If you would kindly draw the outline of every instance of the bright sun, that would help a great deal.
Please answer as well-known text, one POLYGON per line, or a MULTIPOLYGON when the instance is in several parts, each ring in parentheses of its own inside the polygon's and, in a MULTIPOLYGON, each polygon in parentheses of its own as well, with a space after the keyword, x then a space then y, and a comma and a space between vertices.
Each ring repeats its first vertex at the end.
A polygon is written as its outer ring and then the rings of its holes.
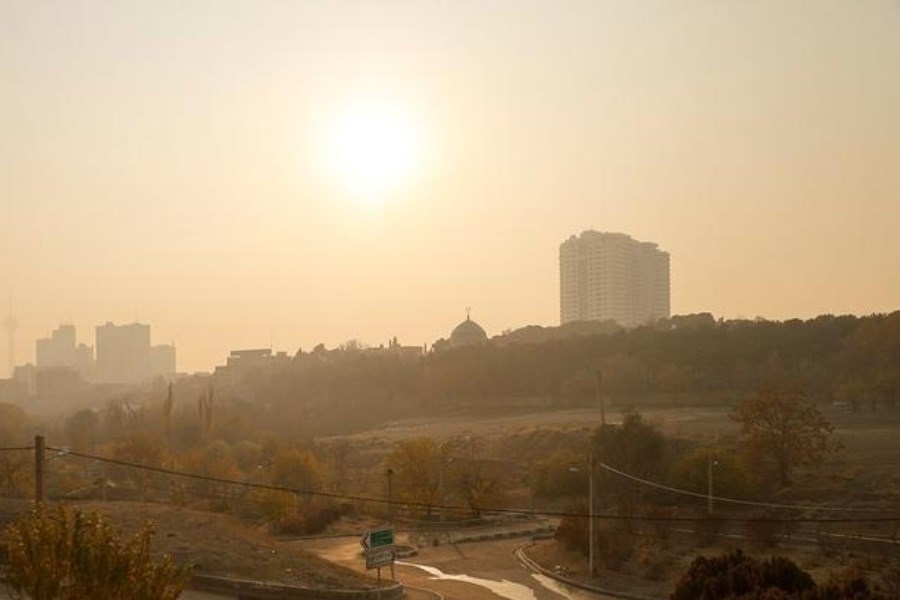
POLYGON ((421 151, 418 132, 412 121, 400 112, 386 107, 369 106, 355 108, 346 112, 333 125, 329 136, 328 160, 330 168, 338 179, 358 199, 371 205, 380 203, 388 195, 410 179, 419 165, 421 151))

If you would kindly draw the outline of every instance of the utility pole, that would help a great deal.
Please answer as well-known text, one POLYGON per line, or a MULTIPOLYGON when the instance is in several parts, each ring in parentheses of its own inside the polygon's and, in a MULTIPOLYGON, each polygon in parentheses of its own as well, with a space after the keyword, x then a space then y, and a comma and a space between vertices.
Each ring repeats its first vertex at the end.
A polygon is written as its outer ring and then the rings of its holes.
POLYGON ((444 522, 444 468, 443 447, 443 443, 440 448, 441 452, 439 456, 439 500, 440 504, 439 513, 439 521, 444 522))
POLYGON ((387 480, 388 512, 389 524, 393 527, 394 517, 394 509, 392 489, 392 480, 394 472, 390 467, 385 471, 385 475, 387 480))
POLYGON ((589 578, 595 578, 594 546, 595 542, 594 537, 594 479, 595 459, 592 453, 589 458, 589 547, 589 578))
POLYGON ((708 515, 713 516, 713 470, 714 462, 712 456, 712 452, 711 449, 708 453, 708 515))
POLYGON ((35 504, 43 503, 44 499, 44 483, 45 443, 45 438, 41 435, 36 435, 34 447, 35 453, 35 504))
POLYGON ((595 391, 600 410, 600 414, 601 426, 605 426, 606 422, 605 417, 605 406, 602 385, 602 371, 600 367, 598 367, 595 372, 595 391))

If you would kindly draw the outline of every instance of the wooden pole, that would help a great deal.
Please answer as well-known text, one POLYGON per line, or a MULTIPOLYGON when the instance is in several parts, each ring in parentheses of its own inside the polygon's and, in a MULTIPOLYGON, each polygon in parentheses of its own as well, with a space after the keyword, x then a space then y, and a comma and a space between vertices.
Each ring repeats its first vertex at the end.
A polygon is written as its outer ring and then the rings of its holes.
POLYGON ((35 453, 35 504, 44 502, 44 482, 45 442, 45 438, 41 435, 36 435, 34 447, 35 453))
POLYGON ((387 480, 388 509, 389 523, 392 527, 394 520, 394 509, 392 489, 392 479, 395 472, 390 468, 388 468, 385 473, 387 480))
POLYGON ((595 372, 595 383, 596 387, 595 390, 600 409, 601 426, 606 425, 605 410, 605 405, 602 386, 602 370, 598 367, 595 372))
POLYGON ((594 479, 595 459, 592 453, 589 458, 589 578, 595 578, 594 552, 594 479))

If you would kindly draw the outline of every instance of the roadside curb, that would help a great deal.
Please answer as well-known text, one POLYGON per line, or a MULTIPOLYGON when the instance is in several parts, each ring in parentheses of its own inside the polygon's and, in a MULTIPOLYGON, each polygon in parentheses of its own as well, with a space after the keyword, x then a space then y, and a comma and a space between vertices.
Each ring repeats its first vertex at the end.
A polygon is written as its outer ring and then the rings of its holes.
POLYGON ((414 586, 406 585, 405 588, 412 591, 423 593, 431 596, 435 600, 445 600, 443 595, 433 590, 425 588, 414 586))
POLYGON ((568 586, 599 594, 621 598, 625 600, 660 600, 656 598, 653 598, 586 584, 582 582, 563 576, 543 567, 526 555, 525 549, 534 543, 521 546, 514 551, 515 557, 527 567, 532 570, 568 586))
POLYGON ((404 585, 397 583, 378 589, 355 590, 306 588, 277 583, 237 579, 208 575, 194 574, 189 588, 204 591, 234 595, 240 600, 308 600, 312 599, 331 600, 393 600, 403 598, 405 594, 404 585))
POLYGON ((555 530, 550 525, 541 527, 524 530, 501 531, 489 533, 481 533, 476 535, 456 537, 452 539, 452 543, 459 543, 480 542, 505 539, 513 539, 519 537, 541 537, 549 535, 555 530))

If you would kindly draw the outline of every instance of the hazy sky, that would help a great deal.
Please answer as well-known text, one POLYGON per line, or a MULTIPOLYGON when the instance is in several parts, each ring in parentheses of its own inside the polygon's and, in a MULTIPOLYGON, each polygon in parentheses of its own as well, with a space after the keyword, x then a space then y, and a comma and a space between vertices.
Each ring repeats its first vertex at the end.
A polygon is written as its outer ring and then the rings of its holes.
POLYGON ((0 277, 5 317, 7 290, 14 292, 19 362, 34 359, 34 340, 66 320, 77 325, 80 340, 93 344, 95 324, 139 320, 152 324, 154 342, 176 341, 181 370, 207 369, 223 361, 229 349, 273 345, 292 353, 321 341, 332 347, 352 337, 376 345, 395 335, 405 344, 420 344, 447 335, 469 307, 490 335, 527 324, 558 325, 558 244, 586 228, 624 232, 670 251, 673 313, 710 311, 719 316, 809 317, 823 312, 864 314, 900 309, 900 1, 566 1, 256 2, 0 0, 0 277), (348 110, 361 106, 387 107, 417 131, 416 168, 378 202, 363 202, 324 163, 329 132, 348 110))

